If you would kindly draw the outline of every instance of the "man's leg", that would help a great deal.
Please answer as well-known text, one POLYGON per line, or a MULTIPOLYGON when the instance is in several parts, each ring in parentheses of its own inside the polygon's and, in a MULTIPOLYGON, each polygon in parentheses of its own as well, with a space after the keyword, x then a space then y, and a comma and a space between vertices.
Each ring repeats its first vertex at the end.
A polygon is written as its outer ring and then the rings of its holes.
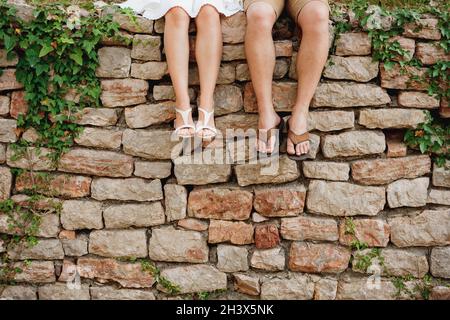
MULTIPOLYGON (((245 40, 245 50, 259 111, 259 120, 258 129, 269 129, 275 127, 281 120, 274 110, 272 98, 272 81, 275 64, 275 49, 272 37, 272 29, 277 17, 276 13, 270 4, 263 2, 256 2, 251 4, 247 10, 247 26, 245 40)), ((264 153, 273 151, 274 145, 274 141, 268 141, 267 145, 259 140, 258 145, 258 150, 264 153)))
MULTIPOLYGON (((329 10, 327 5, 321 1, 314 0, 307 3, 301 10, 297 17, 297 23, 302 32, 302 37, 297 59, 298 89, 296 102, 289 122, 291 130, 297 134, 301 134, 307 131, 307 123, 309 106, 321 77, 322 72, 328 56, 329 46, 329 31, 328 26, 329 14, 329 10)), ((288 139, 287 149, 287 153, 299 155, 308 153, 311 145, 308 141, 298 144, 295 150, 292 142, 288 139)))

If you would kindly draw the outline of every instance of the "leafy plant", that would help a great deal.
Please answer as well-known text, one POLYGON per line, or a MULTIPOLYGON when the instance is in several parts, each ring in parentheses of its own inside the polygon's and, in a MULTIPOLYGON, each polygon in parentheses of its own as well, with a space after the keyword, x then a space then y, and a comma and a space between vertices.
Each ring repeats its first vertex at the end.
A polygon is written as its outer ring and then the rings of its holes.
POLYGON ((148 272, 149 273, 154 277, 156 282, 164 288, 166 289, 169 294, 176 294, 180 293, 180 288, 179 286, 174 284, 169 280, 161 275, 161 272, 159 268, 149 261, 147 260, 141 260, 141 267, 144 272, 148 272))
POLYGON ((416 129, 407 130, 404 137, 404 140, 409 147, 419 149, 421 153, 426 153, 435 157, 436 163, 439 166, 444 165, 446 159, 450 158, 449 152, 450 144, 450 127, 443 122, 432 118, 430 112, 426 111, 426 121, 418 125, 416 129))
POLYGON ((358 249, 358 251, 355 255, 355 257, 353 261, 353 264, 356 270, 361 270, 359 271, 367 272, 368 268, 373 264, 374 260, 376 260, 380 266, 384 266, 384 259, 381 254, 381 250, 378 248, 372 248, 369 252, 365 253, 359 251, 363 249, 358 249))
MULTIPOLYGON (((30 22, 24 22, 17 17, 13 7, 6 4, 6 0, 0 0, 0 38, 4 43, 8 56, 12 57, 16 52, 19 57, 16 73, 17 80, 23 84, 28 108, 27 113, 19 115, 17 122, 18 127, 23 131, 33 127, 37 132, 40 138, 33 145, 37 147, 46 147, 52 149, 49 158, 56 162, 64 152, 68 151, 73 144, 76 136, 82 131, 82 127, 76 123, 76 113, 87 106, 94 107, 100 106, 100 83, 95 73, 99 63, 97 50, 103 37, 111 37, 119 31, 119 24, 112 22, 112 16, 100 16, 93 11, 88 14, 81 10, 78 15, 57 4, 51 4, 37 7, 34 12, 34 19, 30 22)), ((21 139, 17 144, 22 147, 28 147, 30 144, 21 139)))

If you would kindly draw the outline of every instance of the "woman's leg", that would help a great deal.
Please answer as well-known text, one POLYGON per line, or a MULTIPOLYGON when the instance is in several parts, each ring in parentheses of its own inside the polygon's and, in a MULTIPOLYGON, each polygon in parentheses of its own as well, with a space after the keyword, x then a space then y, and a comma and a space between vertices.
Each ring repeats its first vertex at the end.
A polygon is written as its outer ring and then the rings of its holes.
MULTIPOLYGON (((190 109, 190 102, 188 90, 189 47, 188 32, 190 17, 182 8, 174 7, 165 14, 165 22, 164 43, 169 72, 171 77, 176 97, 176 107, 182 110, 190 109)), ((184 123, 181 114, 176 113, 175 127, 181 127, 184 123)), ((194 129, 188 128, 179 130, 179 135, 187 135, 194 134, 194 129)), ((193 124, 192 115, 189 115, 189 124, 193 124)))
MULTIPOLYGON (((197 34, 196 39, 196 59, 199 71, 200 89, 200 107, 209 112, 213 111, 214 107, 214 92, 219 71, 222 53, 222 33, 221 29, 220 16, 217 10, 212 5, 204 5, 201 9, 196 19, 197 34)), ((214 120, 211 116, 209 123, 203 123, 205 114, 199 111, 199 121, 205 125, 214 127, 214 120)), ((199 132, 199 136, 210 136, 213 134, 210 130, 204 129, 199 132)))
MULTIPOLYGON (((277 18, 274 10, 269 4, 262 2, 257 2, 250 5, 247 11, 247 26, 245 40, 245 49, 253 86, 255 93, 258 106, 259 118, 258 128, 260 129, 260 133, 263 135, 262 129, 269 129, 274 127, 281 121, 274 109, 272 98, 272 82, 275 65, 275 49, 272 37, 272 28, 277 18)), ((273 153, 274 141, 268 141, 267 146, 263 138, 258 143, 257 147, 260 152, 265 153, 273 153)))
MULTIPOLYGON (((329 48, 329 31, 328 27, 329 11, 327 5, 320 1, 311 1, 302 9, 297 18, 297 23, 302 31, 302 37, 297 60, 298 88, 296 103, 293 109, 292 115, 289 122, 291 130, 297 134, 301 134, 307 131, 307 123, 309 106, 321 77, 322 72, 327 59, 329 48)), ((288 139, 287 152, 291 154, 301 155, 309 152, 310 146, 308 141, 298 144, 294 151, 294 145, 288 139)))

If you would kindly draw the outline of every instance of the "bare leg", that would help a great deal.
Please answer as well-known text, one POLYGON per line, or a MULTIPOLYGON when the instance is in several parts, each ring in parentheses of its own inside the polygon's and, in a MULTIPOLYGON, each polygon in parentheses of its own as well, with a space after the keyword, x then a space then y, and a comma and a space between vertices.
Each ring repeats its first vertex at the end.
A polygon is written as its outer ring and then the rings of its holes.
MULTIPOLYGON (((190 18, 184 10, 178 7, 175 7, 168 11, 165 17, 165 27, 164 38, 165 52, 168 64, 169 71, 172 81, 176 97, 176 107, 182 110, 190 109, 190 102, 188 90, 189 47, 188 32, 190 18)), ((178 127, 184 124, 181 115, 176 113, 175 127, 178 127)), ((189 128, 187 129, 181 129, 179 132, 180 135, 194 134, 194 129, 189 128)), ((192 115, 190 115, 189 124, 193 124, 192 115)))
MULTIPOLYGON (((292 130, 297 134, 303 134, 307 129, 307 122, 309 106, 320 79, 325 64, 328 56, 329 46, 329 37, 328 22, 329 14, 327 6, 323 3, 319 1, 313 1, 306 4, 298 16, 297 22, 302 31, 302 37, 297 60, 298 87, 297 98, 289 123, 292 130)), ((309 153, 310 145, 308 141, 298 144, 294 151, 294 146, 290 140, 288 140, 287 149, 287 153, 299 155, 309 153)))
MULTIPOLYGON (((197 33, 196 42, 196 58, 199 70, 200 88, 200 106, 209 112, 214 109, 214 92, 219 71, 222 53, 222 36, 220 20, 220 16, 217 10, 212 5, 204 5, 196 18, 197 33)), ((199 136, 210 136, 214 133, 207 129, 199 131, 199 136)), ((203 123, 205 113, 199 112, 199 121, 203 123)), ((207 125, 214 127, 214 120, 212 117, 207 125)))
MULTIPOLYGON (((272 82, 275 65, 275 49, 272 37, 272 29, 276 19, 276 15, 274 10, 268 3, 258 2, 251 5, 247 11, 247 26, 245 40, 245 47, 247 59, 258 106, 259 116, 258 129, 270 129, 277 125, 281 120, 274 110, 272 98, 272 82)), ((269 153, 273 152, 275 141, 271 140, 267 144, 262 141, 258 141, 258 151, 265 153, 269 153)), ((264 130, 260 130, 260 134, 264 134, 264 130)))

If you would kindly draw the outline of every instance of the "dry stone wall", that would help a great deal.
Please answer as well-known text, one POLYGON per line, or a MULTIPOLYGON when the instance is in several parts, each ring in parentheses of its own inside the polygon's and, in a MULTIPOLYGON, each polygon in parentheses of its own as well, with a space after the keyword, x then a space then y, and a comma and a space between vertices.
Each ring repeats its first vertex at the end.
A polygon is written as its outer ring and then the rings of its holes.
MULTIPOLYGON (((174 117, 174 93, 170 81, 162 43, 164 20, 151 21, 138 17, 134 23, 126 15, 116 14, 123 36, 132 40, 132 45, 113 39, 106 39, 99 52, 100 62, 97 75, 101 80, 103 107, 83 109, 77 119, 86 129, 76 140, 76 147, 64 154, 58 166, 47 160, 45 148, 38 156, 31 148, 28 159, 14 159, 10 144, 18 140, 17 115, 28 110, 20 84, 15 79, 15 61, 8 61, 0 53, 0 67, 7 67, 0 80, 0 199, 10 198, 19 203, 28 201, 23 191, 35 184, 45 194, 55 196, 62 207, 61 214, 43 216, 37 245, 30 248, 8 249, 0 239, 0 252, 6 252, 23 271, 15 276, 16 284, 3 290, 1 298, 29 299, 164 299, 172 296, 136 259, 147 259, 156 264, 162 276, 178 289, 180 297, 191 298, 197 293, 214 292, 211 297, 246 299, 421 299, 420 293, 398 296, 392 277, 407 277, 406 288, 416 288, 427 274, 432 277, 431 299, 450 299, 450 200, 450 162, 439 169, 428 156, 406 148, 399 137, 405 128, 413 128, 426 119, 422 110, 438 108, 441 102, 425 94, 423 85, 406 78, 397 67, 389 70, 371 59, 371 43, 366 33, 350 32, 340 35, 312 103, 309 124, 312 134, 312 158, 299 163, 282 155, 276 174, 262 175, 265 164, 257 163, 190 164, 170 157, 177 146, 170 138, 174 117), (374 270, 361 271, 356 262, 361 253, 350 247, 355 240, 367 243, 369 255, 375 247, 384 261, 378 286, 370 286, 374 270), (13 178, 12 169, 33 169, 33 173, 13 178), (50 181, 40 179, 39 172, 49 172, 50 181), (78 291, 66 284, 81 281, 78 291)), ((256 102, 244 53, 245 15, 241 13, 222 20, 224 51, 215 97, 217 128, 248 129, 257 127, 256 102)), ((275 109, 287 117, 293 105, 297 86, 295 64, 298 41, 292 22, 283 17, 274 30, 277 60, 273 85, 275 109)), ((419 33, 411 26, 400 39, 400 43, 426 65, 450 58, 434 45, 440 35, 436 27, 419 33)), ((199 88, 198 71, 192 63, 189 77, 191 102, 195 106, 199 88)), ((0 213, 0 233, 10 233, 6 216, 0 213)), ((213 143, 210 150, 228 147, 213 143)), ((23 133, 33 139, 33 131, 23 133)))

